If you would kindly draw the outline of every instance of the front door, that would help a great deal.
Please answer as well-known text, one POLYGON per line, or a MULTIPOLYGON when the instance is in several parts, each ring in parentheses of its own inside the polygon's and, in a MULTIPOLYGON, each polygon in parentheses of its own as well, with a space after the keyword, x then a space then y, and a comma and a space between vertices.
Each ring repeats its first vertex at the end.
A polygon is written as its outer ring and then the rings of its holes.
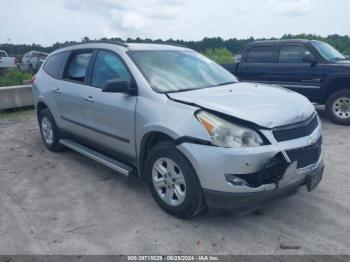
POLYGON ((113 93, 103 92, 102 89, 106 81, 116 78, 121 78, 128 81, 131 85, 133 82, 131 74, 122 60, 117 54, 111 51, 99 50, 96 54, 95 63, 92 72, 90 84, 84 90, 84 96, 83 117, 86 130, 84 134, 88 140, 99 146, 104 150, 108 149, 110 153, 118 152, 130 159, 134 159, 136 155, 135 144, 135 111, 137 96, 120 93, 113 93))

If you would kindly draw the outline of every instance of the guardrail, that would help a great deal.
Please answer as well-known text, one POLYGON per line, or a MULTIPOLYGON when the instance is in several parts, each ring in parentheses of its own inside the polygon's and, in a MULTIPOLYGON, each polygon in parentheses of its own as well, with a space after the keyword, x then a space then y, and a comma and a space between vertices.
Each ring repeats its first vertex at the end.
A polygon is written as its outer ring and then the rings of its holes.
POLYGON ((32 90, 32 86, 30 85, 20 85, 18 86, 0 87, 0 110, 18 108, 28 106, 32 106, 34 103, 33 95, 32 90))

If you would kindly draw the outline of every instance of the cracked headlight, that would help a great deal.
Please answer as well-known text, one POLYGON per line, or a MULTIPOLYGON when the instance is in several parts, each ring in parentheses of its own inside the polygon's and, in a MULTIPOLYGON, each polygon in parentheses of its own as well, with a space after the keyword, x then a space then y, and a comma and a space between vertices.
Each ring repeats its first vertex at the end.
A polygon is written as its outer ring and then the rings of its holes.
POLYGON ((264 144, 263 140, 257 132, 252 129, 241 126, 227 121, 217 116, 212 114, 205 111, 201 111, 196 114, 197 118, 210 135, 212 142, 212 144, 220 147, 231 148, 256 147, 260 146, 264 144))

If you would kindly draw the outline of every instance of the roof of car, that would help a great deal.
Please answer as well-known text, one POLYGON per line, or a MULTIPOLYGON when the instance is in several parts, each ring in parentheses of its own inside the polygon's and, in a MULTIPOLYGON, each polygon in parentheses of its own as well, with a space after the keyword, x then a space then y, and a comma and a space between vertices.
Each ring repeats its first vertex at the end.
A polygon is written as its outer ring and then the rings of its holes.
POLYGON ((299 39, 283 39, 281 40, 257 40, 253 42, 250 43, 250 45, 261 44, 274 44, 291 43, 301 43, 314 42, 318 40, 299 39))
POLYGON ((48 55, 48 53, 34 50, 32 50, 26 53, 24 54, 43 54, 48 55))
POLYGON ((174 44, 152 43, 134 43, 114 42, 110 41, 106 42, 96 41, 98 42, 79 43, 68 46, 55 51, 54 53, 64 51, 80 49, 89 48, 103 48, 117 46, 124 48, 127 50, 139 51, 148 50, 190 50, 187 47, 174 44))

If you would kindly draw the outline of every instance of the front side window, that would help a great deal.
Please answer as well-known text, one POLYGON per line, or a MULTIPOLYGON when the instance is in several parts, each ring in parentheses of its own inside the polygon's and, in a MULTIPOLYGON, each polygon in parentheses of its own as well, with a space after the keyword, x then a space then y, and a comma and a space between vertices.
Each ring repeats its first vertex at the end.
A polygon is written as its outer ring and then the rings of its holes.
POLYGON ((153 51, 133 51, 129 52, 134 62, 141 71, 151 86, 154 91, 162 93, 187 91, 190 90, 213 87, 237 82, 237 79, 230 73, 222 67, 199 53, 192 51, 173 50, 165 51, 166 50, 157 51, 151 50, 153 51))
POLYGON ((54 54, 49 57, 44 65, 44 71, 45 71, 50 75, 55 78, 61 78, 62 76, 62 74, 63 68, 66 62, 69 55, 69 52, 64 52, 60 53, 54 54))
POLYGON ((107 80, 118 78, 125 80, 130 83, 131 78, 129 73, 125 65, 119 57, 111 52, 107 51, 99 51, 95 62, 92 79, 92 85, 96 87, 102 88, 107 80))
POLYGON ((306 48, 304 46, 298 45, 285 45, 287 46, 282 46, 280 52, 278 62, 281 63, 304 63, 304 61, 303 61, 306 55, 311 55, 310 51, 306 48))
POLYGON ((78 82, 84 82, 86 76, 89 63, 92 53, 91 51, 87 51, 85 52, 81 52, 73 54, 70 58, 66 67, 64 78, 67 79, 78 82))
POLYGON ((0 57, 6 57, 6 53, 2 51, 0 51, 0 57))
POLYGON ((346 58, 338 51, 330 45, 326 43, 317 41, 313 41, 315 42, 312 42, 313 46, 316 48, 323 58, 329 61, 340 60, 345 60, 346 58))
POLYGON ((247 63, 272 63, 273 61, 274 46, 262 46, 258 47, 252 47, 249 51, 246 60, 247 63))

